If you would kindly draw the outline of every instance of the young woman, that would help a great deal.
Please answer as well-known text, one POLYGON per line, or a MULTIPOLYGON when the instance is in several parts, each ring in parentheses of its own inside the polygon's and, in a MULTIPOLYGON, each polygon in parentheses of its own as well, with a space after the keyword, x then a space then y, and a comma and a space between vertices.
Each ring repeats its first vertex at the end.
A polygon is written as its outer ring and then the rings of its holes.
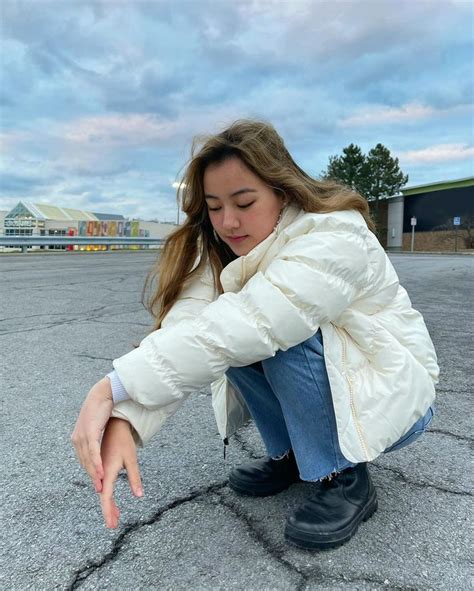
POLYGON ((190 394, 211 383, 218 429, 224 441, 252 416, 269 454, 264 459, 232 469, 228 485, 240 494, 262 496, 276 494, 299 480, 313 482, 311 498, 287 518, 285 537, 290 544, 305 548, 318 549, 341 545, 353 536, 362 520, 368 519, 377 509, 376 493, 366 464, 384 452, 404 447, 423 433, 431 419, 438 373, 436 353, 421 314, 415 311, 376 235, 365 198, 332 182, 314 180, 296 165, 273 126, 263 122, 239 120, 222 133, 199 140, 193 147, 192 157, 184 177, 183 207, 187 221, 168 238, 159 266, 148 279, 160 278, 148 306, 155 319, 154 329, 136 349, 114 361, 114 370, 92 388, 83 405, 72 437, 80 462, 88 472, 100 497, 106 526, 117 527, 119 511, 112 496, 118 470, 126 468, 133 494, 143 495, 135 448, 146 443, 190 394))

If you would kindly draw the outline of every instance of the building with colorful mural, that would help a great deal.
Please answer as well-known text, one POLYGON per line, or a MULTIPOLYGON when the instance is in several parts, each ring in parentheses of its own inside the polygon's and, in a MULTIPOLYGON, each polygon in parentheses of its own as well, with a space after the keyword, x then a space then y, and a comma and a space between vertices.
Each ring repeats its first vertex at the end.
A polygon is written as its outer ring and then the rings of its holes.
MULTIPOLYGON (((99 213, 41 203, 34 203, 27 201, 20 201, 11 211, 7 212, 2 221, 2 232, 5 237, 12 236, 63 236, 120 237, 141 237, 164 238, 177 226, 169 223, 151 222, 139 220, 129 220, 120 214, 99 213)), ((30 247, 34 250, 46 249, 91 250, 105 250, 106 246, 94 245, 68 246, 30 247)), ((129 246, 114 245, 111 249, 130 249, 147 248, 142 246, 129 246)))

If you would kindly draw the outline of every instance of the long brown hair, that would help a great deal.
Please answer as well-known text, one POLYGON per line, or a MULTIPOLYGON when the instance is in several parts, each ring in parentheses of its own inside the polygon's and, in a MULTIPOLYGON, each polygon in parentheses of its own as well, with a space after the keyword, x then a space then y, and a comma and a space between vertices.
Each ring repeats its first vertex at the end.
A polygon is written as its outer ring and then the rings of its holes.
POLYGON ((163 319, 177 300, 185 285, 194 275, 202 271, 208 263, 211 267, 217 292, 223 292, 219 278, 224 267, 236 257, 226 244, 216 239, 208 214, 204 194, 203 180, 205 168, 210 164, 219 163, 229 158, 238 157, 256 175, 275 190, 285 195, 287 203, 293 203, 306 212, 323 213, 334 211, 354 209, 359 211, 365 219, 370 230, 375 231, 367 200, 349 188, 332 181, 313 179, 297 165, 286 148, 282 139, 270 123, 246 119, 236 121, 229 127, 217 135, 199 136, 193 140, 190 160, 178 189, 178 202, 181 196, 181 208, 187 216, 186 221, 167 238, 160 260, 148 275, 143 289, 142 302, 155 319, 153 331, 159 328, 163 319), (147 289, 150 295, 146 299, 147 289))

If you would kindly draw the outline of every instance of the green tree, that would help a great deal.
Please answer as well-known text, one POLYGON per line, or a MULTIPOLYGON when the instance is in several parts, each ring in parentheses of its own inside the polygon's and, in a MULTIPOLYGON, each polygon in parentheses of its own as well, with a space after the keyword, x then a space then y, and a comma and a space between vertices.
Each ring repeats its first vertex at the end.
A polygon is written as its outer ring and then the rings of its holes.
POLYGON ((368 188, 368 169, 367 160, 360 147, 352 143, 344 149, 342 156, 330 156, 327 170, 322 172, 323 178, 336 180, 358 192, 365 195, 368 188))
POLYGON ((408 175, 404 175, 399 166, 399 160, 391 156, 389 149, 379 142, 374 149, 370 150, 366 159, 368 167, 368 188, 366 196, 369 200, 375 200, 376 204, 375 211, 376 222, 379 223, 379 200, 383 197, 387 197, 399 193, 401 188, 408 182, 408 175))
POLYGON ((399 193, 400 189, 408 182, 408 175, 404 175, 399 166, 398 158, 393 158, 388 149, 380 143, 370 150, 366 157, 360 147, 352 143, 344 149, 341 156, 330 156, 327 170, 322 172, 322 178, 336 180, 355 190, 371 202, 375 201, 375 209, 374 216, 378 228, 379 224, 379 200, 383 197, 387 197, 399 193))

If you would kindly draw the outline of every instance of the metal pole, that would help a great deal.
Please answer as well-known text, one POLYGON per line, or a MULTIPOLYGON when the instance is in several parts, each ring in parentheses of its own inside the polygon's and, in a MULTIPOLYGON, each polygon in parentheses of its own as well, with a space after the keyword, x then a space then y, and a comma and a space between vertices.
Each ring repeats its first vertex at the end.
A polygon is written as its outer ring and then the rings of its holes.
POLYGON ((457 229, 458 231, 458 227, 456 224, 455 229, 455 252, 457 252, 457 241, 458 233, 457 229))
POLYGON ((412 225, 412 229, 411 244, 411 252, 415 251, 414 250, 414 243, 415 231, 415 227, 416 226, 412 225))

